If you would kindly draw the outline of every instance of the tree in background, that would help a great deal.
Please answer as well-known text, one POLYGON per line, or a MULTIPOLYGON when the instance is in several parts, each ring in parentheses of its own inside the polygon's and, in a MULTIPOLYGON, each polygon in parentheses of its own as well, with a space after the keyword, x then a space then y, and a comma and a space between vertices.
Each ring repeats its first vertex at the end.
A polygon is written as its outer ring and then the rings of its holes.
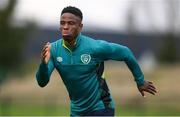
POLYGON ((162 48, 161 49, 159 56, 160 61, 168 63, 174 63, 178 61, 178 53, 177 48, 176 37, 172 34, 174 33, 168 33, 164 38, 164 43, 162 48))
POLYGON ((28 31, 26 27, 21 27, 13 26, 12 24, 14 23, 13 16, 13 12, 17 2, 17 0, 9 0, 6 6, 2 9, 0 9, 0 85, 4 80, 8 77, 6 77, 9 72, 17 70, 22 64, 22 54, 21 54, 27 32, 28 31))
POLYGON ((162 62, 171 63, 179 62, 178 61, 179 59, 177 47, 178 47, 176 33, 177 32, 176 29, 177 22, 179 22, 178 19, 178 13, 180 5, 179 6, 180 2, 177 0, 165 0, 165 2, 167 4, 163 4, 166 5, 166 14, 167 14, 166 16, 167 24, 169 29, 167 34, 166 35, 164 39, 164 43, 159 55, 160 55, 159 58, 162 62))
POLYGON ((161 38, 163 38, 162 46, 157 49, 160 50, 156 53, 158 53, 157 58, 160 61, 158 62, 169 63, 174 63, 179 61, 178 46, 177 41, 178 35, 178 31, 179 13, 178 11, 180 10, 180 1, 178 0, 165 0, 160 2, 156 1, 148 0, 136 0, 135 2, 131 2, 131 3, 129 6, 129 11, 127 15, 127 26, 129 34, 132 37, 132 39, 135 34, 139 33, 137 29, 136 23, 142 23, 140 22, 136 22, 136 20, 138 12, 143 12, 146 19, 151 29, 151 33, 157 35, 162 35, 161 38), (165 15, 165 17, 160 17, 163 18, 164 18, 166 24, 167 29, 165 33, 159 32, 163 29, 159 29, 156 24, 157 24, 157 17, 159 17, 155 12, 154 14, 154 10, 152 6, 156 4, 158 4, 160 5, 158 6, 163 8, 163 12, 165 15))

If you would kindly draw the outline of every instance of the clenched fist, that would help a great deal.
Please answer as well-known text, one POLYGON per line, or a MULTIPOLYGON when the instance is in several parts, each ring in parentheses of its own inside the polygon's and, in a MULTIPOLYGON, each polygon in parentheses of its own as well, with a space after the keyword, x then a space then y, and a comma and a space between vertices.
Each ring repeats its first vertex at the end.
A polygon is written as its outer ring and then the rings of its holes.
POLYGON ((43 49, 41 53, 41 57, 42 63, 47 64, 50 58, 50 52, 51 46, 49 42, 47 42, 45 46, 44 45, 43 49))

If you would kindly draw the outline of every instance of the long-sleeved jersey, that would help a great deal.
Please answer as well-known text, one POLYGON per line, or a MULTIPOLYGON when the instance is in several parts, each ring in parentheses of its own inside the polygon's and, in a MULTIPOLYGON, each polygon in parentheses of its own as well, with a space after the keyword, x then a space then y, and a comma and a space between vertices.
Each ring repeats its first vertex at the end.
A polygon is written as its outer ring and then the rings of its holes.
POLYGON ((126 47, 118 44, 112 43, 107 42, 102 40, 95 40, 89 37, 79 34, 76 39, 76 43, 74 48, 70 49, 64 44, 64 40, 60 39, 55 42, 51 43, 50 55, 51 55, 49 62, 46 64, 41 63, 37 72, 36 77, 38 83, 41 87, 45 86, 49 82, 52 71, 56 68, 62 79, 68 91, 70 99, 71 107, 71 115, 75 116, 79 115, 83 115, 87 113, 91 112, 95 110, 107 108, 114 108, 114 102, 111 95, 105 80, 103 76, 104 68, 104 61, 108 60, 112 60, 123 61, 125 62, 132 73, 137 84, 139 86, 143 85, 144 81, 144 76, 134 56, 130 50, 126 47))

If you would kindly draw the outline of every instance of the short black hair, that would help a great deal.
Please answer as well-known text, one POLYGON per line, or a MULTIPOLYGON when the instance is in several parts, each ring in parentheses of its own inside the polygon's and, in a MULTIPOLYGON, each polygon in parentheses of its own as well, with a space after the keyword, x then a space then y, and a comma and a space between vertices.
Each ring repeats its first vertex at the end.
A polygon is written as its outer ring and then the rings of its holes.
POLYGON ((76 7, 72 6, 68 6, 64 8, 61 13, 61 17, 64 13, 71 13, 78 17, 82 20, 83 19, 83 15, 80 9, 76 7))

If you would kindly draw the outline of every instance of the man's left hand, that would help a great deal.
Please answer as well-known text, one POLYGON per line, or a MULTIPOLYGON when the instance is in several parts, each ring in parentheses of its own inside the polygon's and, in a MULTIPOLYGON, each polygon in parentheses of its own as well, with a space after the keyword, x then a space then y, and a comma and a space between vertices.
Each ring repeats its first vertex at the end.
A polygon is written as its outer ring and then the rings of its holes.
POLYGON ((146 97, 144 91, 154 95, 157 93, 156 89, 152 82, 148 81, 144 81, 144 84, 142 86, 138 86, 138 89, 143 97, 146 97))

